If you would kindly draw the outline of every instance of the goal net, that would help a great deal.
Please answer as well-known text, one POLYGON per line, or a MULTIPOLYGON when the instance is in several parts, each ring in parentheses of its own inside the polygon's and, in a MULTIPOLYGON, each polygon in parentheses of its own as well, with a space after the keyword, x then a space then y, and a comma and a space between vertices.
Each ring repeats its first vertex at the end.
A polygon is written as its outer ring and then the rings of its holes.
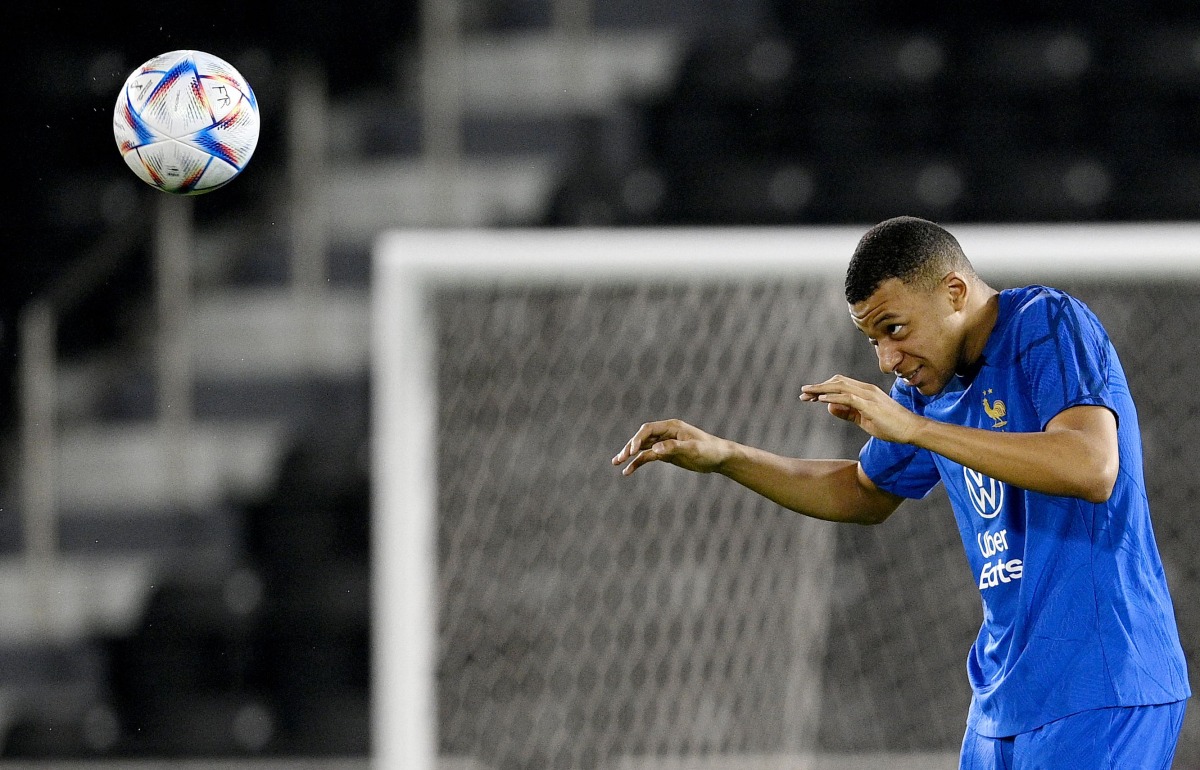
MULTIPOLYGON (((791 514, 726 480, 653 465, 626 479, 608 461, 643 421, 676 416, 719 434, 792 456, 853 457, 863 435, 798 398, 800 386, 840 371, 884 386, 870 349, 847 320, 840 279, 860 228, 769 230, 407 232, 386 235, 378 244, 375 277, 373 747, 378 767, 538 770, 586 768, 661 769, 954 767, 969 697, 963 659, 980 621, 979 601, 944 494, 910 504, 881 527, 836 526, 791 514)), ((1198 579, 1185 556, 1199 541, 1186 526, 1194 474, 1154 466, 1187 461, 1178 425, 1182 398, 1200 407, 1185 385, 1197 364, 1170 345, 1187 339, 1188 320, 1167 307, 1197 307, 1200 280, 1162 283, 1200 244, 1191 230, 956 229, 979 270, 996 285, 1052 282, 1088 300, 1114 335, 1142 410, 1156 524, 1179 607, 1198 579)), ((1192 618, 1179 609, 1185 637, 1192 618)))

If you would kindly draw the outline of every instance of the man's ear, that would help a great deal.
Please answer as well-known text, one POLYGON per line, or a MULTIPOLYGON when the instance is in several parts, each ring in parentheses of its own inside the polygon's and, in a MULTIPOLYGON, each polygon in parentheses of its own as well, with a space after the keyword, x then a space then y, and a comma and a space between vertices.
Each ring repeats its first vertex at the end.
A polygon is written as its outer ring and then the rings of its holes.
POLYGON ((942 285, 953 309, 958 312, 965 307, 971 289, 968 281, 958 271, 951 271, 942 278, 942 285))

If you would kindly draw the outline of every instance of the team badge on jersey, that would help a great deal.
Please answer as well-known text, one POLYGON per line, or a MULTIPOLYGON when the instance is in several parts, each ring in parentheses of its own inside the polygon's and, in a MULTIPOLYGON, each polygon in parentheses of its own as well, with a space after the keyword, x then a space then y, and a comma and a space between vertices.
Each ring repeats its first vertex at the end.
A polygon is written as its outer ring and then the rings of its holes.
POLYGON ((982 399, 984 411, 993 421, 992 428, 1000 428, 1007 425, 1007 410, 1004 401, 997 399, 989 403, 987 396, 993 392, 991 388, 984 392, 984 398, 982 399))

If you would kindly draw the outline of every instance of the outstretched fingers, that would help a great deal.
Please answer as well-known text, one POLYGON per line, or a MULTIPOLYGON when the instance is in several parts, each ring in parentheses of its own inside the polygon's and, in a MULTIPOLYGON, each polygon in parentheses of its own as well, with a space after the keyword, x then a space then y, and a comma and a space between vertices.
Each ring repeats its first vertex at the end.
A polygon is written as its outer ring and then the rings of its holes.
POLYGON ((835 376, 821 383, 805 385, 801 388, 801 400, 827 402, 834 401, 830 396, 857 394, 861 395, 869 391, 872 385, 840 375, 835 376))
POLYGON ((805 401, 824 403, 831 415, 852 422, 872 436, 897 443, 909 443, 920 420, 909 410, 900 405, 884 391, 872 384, 838 375, 822 383, 803 386, 801 398, 805 401))
POLYGON ((853 393, 834 392, 821 394, 815 399, 820 402, 831 405, 838 405, 858 409, 864 406, 864 400, 860 395, 853 393))
POLYGON ((826 405, 828 411, 833 417, 857 423, 865 405, 863 398, 857 394, 845 392, 834 391, 832 392, 807 392, 800 396, 802 400, 822 403, 826 405))
MULTIPOLYGON (((668 420, 645 423, 639 429, 612 459, 612 465, 620 465, 631 458, 637 458, 642 452, 663 439, 672 437, 674 433, 672 425, 675 421, 668 420)), ((651 460, 647 459, 633 465, 625 470, 626 475, 639 465, 651 460)))
POLYGON ((631 460, 621 471, 622 475, 629 476, 642 466, 648 463, 663 459, 663 456, 659 449, 664 445, 660 442, 652 447, 640 451, 633 455, 631 460))

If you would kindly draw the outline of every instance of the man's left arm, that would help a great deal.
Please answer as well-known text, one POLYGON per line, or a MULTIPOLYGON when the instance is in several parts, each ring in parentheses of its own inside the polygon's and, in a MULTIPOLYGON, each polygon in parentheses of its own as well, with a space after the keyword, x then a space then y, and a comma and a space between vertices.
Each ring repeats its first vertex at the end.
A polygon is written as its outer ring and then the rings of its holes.
POLYGON ((1066 409, 1053 418, 1041 433, 1006 433, 942 423, 923 418, 912 439, 913 443, 1002 482, 1021 488, 1050 495, 1074 497, 1101 504, 1109 499, 1116 481, 1119 465, 1116 419, 1110 410, 1103 406, 1082 405, 1066 409))
POLYGON ((855 423, 869 434, 885 441, 916 445, 1007 484, 1048 495, 1076 497, 1094 503, 1106 502, 1111 494, 1119 469, 1119 459, 1116 417, 1104 406, 1083 405, 1067 408, 1050 420, 1042 432, 1009 433, 992 431, 940 422, 914 414, 875 386, 839 375, 823 383, 804 386, 802 400, 825 403, 832 415, 855 423))

